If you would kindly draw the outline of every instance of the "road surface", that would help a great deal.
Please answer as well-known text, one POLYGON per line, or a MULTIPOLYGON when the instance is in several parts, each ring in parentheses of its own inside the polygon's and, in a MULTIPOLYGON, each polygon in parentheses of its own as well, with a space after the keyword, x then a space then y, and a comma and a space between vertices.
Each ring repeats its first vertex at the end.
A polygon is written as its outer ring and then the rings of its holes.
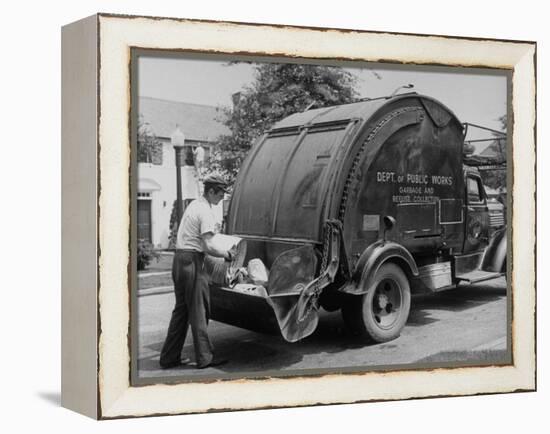
MULTIPOLYGON (((298 373, 315 369, 334 371, 358 370, 416 365, 425 366, 456 365, 457 361, 478 364, 508 361, 509 354, 507 340, 507 315, 508 309, 505 278, 498 279, 435 294, 413 296, 410 316, 406 326, 398 339, 383 344, 366 345, 358 338, 349 334, 345 328, 339 312, 330 313, 322 311, 318 328, 313 335, 297 343, 288 343, 278 336, 264 335, 213 321, 209 324, 209 331, 217 356, 228 359, 228 363, 219 367, 200 370, 193 365, 166 370, 161 370, 158 365, 159 354, 165 335, 175 297, 169 287, 144 291, 138 298, 139 345, 138 374, 140 378, 181 377, 192 379, 211 376, 232 377, 298 373)), ((184 356, 194 359, 191 333, 189 332, 183 352, 184 356)))

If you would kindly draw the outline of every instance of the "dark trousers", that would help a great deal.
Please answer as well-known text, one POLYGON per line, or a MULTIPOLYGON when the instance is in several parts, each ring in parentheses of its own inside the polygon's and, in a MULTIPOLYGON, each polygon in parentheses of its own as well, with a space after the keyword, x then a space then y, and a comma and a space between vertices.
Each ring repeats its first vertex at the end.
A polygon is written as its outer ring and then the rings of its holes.
POLYGON ((207 332, 207 328, 210 312, 208 278, 204 269, 204 254, 198 252, 177 250, 174 256, 172 268, 172 277, 174 282, 175 298, 176 299, 167 334, 160 356, 160 366, 168 366, 181 361, 181 353, 187 333, 188 327, 191 326, 193 338, 196 362, 198 366, 208 364, 212 359, 213 348, 207 332))

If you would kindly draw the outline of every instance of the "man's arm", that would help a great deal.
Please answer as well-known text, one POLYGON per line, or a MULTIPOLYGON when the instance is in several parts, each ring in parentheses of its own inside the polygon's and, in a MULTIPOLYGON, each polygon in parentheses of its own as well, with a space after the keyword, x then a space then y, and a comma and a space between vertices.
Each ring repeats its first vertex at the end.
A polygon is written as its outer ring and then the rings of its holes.
POLYGON ((214 235, 212 232, 208 232, 201 235, 203 242, 204 242, 205 252, 206 253, 212 256, 217 257, 223 258, 227 260, 231 260, 232 256, 231 252, 226 250, 220 249, 215 246, 213 242, 214 235))

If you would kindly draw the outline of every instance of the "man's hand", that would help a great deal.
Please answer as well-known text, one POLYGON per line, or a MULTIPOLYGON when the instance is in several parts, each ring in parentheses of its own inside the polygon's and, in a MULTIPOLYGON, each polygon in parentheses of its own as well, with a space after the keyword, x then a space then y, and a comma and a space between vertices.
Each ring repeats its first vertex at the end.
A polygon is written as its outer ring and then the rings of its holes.
POLYGON ((224 257, 225 260, 229 262, 232 262, 236 256, 237 254, 237 250, 236 246, 233 246, 232 248, 227 251, 225 256, 224 257))

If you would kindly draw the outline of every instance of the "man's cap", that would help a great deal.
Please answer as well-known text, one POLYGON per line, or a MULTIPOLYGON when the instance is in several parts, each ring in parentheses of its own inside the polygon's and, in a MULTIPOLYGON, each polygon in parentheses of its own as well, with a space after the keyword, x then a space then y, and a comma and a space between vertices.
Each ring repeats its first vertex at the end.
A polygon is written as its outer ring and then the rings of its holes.
POLYGON ((221 176, 216 174, 213 174, 206 177, 203 182, 206 184, 214 185, 220 188, 226 193, 229 186, 229 185, 225 179, 221 176))

